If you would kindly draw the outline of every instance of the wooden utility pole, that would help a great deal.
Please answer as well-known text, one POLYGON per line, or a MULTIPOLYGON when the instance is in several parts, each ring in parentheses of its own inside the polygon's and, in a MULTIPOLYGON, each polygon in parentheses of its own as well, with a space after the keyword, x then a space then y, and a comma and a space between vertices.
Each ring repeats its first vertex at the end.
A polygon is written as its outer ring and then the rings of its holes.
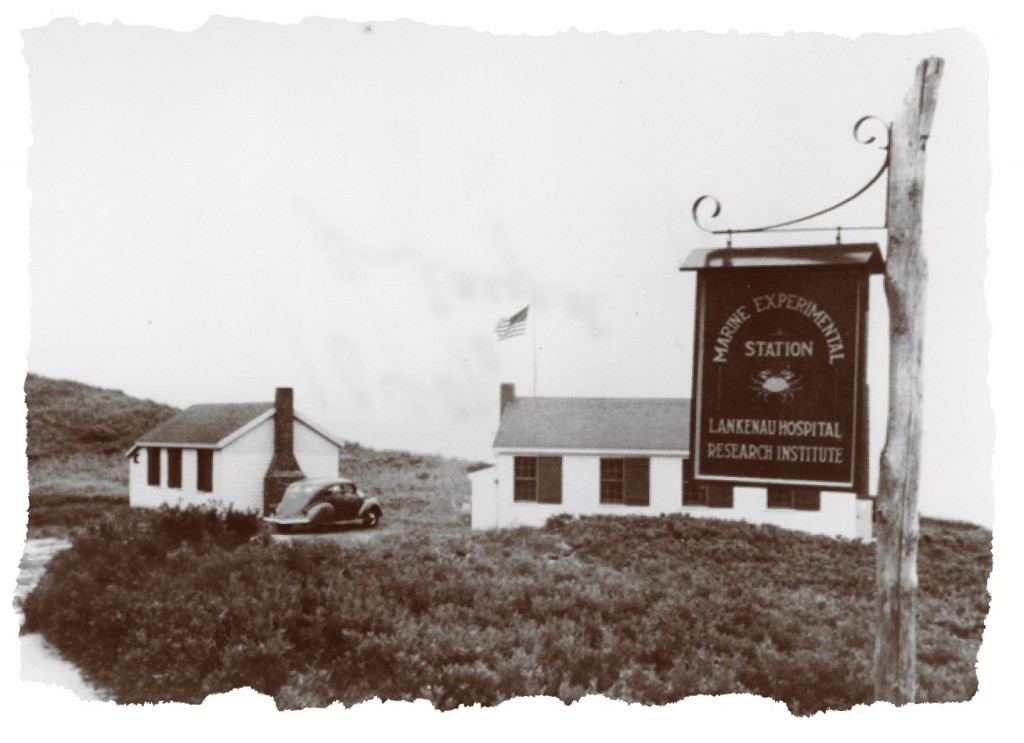
POLYGON ((889 410, 886 443, 881 456, 877 508, 877 618, 875 660, 875 699, 901 705, 916 701, 916 645, 917 549, 919 536, 918 491, 922 421, 922 345, 924 330, 926 267, 921 238, 926 150, 944 64, 942 59, 932 57, 918 64, 914 85, 905 98, 903 111, 890 130, 886 222, 888 233, 885 284, 890 320, 889 410))

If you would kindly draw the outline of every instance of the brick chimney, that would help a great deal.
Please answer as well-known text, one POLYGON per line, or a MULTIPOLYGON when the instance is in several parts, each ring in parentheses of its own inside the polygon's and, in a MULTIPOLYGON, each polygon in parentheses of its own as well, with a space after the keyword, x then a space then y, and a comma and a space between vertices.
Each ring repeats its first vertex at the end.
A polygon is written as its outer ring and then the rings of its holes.
POLYGON ((512 402, 516 399, 515 389, 515 385, 510 383, 502 383, 500 389, 500 405, 499 418, 501 413, 503 413, 508 404, 512 402))
POLYGON ((274 427, 274 446, 272 459, 264 479, 264 515, 270 515, 283 496, 284 491, 289 484, 305 477, 294 455, 294 429, 293 390, 289 388, 277 388, 275 402, 274 427))

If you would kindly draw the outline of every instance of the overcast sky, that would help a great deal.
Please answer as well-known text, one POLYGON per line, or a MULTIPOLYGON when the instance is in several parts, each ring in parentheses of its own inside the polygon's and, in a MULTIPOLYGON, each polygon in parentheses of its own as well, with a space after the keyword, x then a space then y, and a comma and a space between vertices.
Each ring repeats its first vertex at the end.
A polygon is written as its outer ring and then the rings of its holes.
MULTIPOLYGON (((275 385, 295 385, 297 406, 345 437, 371 444, 488 458, 501 380, 532 391, 531 337, 496 344, 490 331, 497 319, 531 303, 538 317, 540 394, 689 396, 693 297, 692 279, 674 270, 689 249, 717 244, 691 224, 688 207, 703 192, 722 199, 722 227, 745 227, 807 213, 849 194, 876 170, 878 152, 852 141, 849 128, 863 114, 893 118, 920 58, 938 53, 947 61, 929 153, 925 231, 929 276, 921 511, 992 524, 992 386, 999 429, 994 462, 999 490, 993 605, 981 654, 982 694, 972 704, 822 716, 785 727, 792 740, 861 739, 868 723, 947 739, 991 729, 1019 702, 1012 682, 1019 674, 1019 472, 1020 429, 1018 248, 1020 10, 988 11, 983 4, 930 4, 927 9, 872 0, 829 7, 804 2, 683 4, 632 2, 617 12, 594 3, 512 3, 497 13, 478 3, 336 3, 317 0, 180 2, 157 8, 136 2, 50 0, 1 8, 5 136, 2 142, 5 206, 2 284, 12 352, 3 364, 6 451, 20 450, 24 435, 21 385, 26 368, 176 404, 270 398, 275 385), (207 19, 212 12, 291 24, 307 16, 345 15, 358 23, 313 22, 281 26, 207 19), (982 42, 967 33, 856 37, 876 29, 899 35, 962 26, 982 33, 982 42), (662 28, 702 28, 716 33, 614 35, 662 28), (52 19, 73 16, 91 23, 126 22, 130 27, 90 27, 52 19), (994 82, 991 161, 988 137, 988 74, 994 82), (985 229, 990 165, 994 177, 988 238, 985 229), (986 370, 990 320, 994 331, 992 364, 986 370), (406 16, 432 24, 376 23, 406 16), (790 35, 790 29, 843 35, 790 35), (729 34, 733 28, 776 36, 729 34)), ((687 730, 778 730, 789 716, 766 700, 723 708, 721 700, 697 700, 639 718, 616 705, 502 707, 476 716, 431 715, 421 707, 387 705, 387 716, 350 711, 344 729, 376 735, 399 720, 422 737, 447 740, 471 718, 499 740, 526 724, 594 737, 687 730)), ((36 725, 60 717, 68 728, 138 722, 153 739, 178 739, 188 719, 208 725, 208 716, 176 714, 172 725, 153 726, 155 713, 69 705, 58 693, 31 695, 16 684, 14 705, 36 725)), ((229 713, 223 729, 309 730, 319 717, 277 715, 268 701, 237 695, 203 705, 229 713)), ((871 354, 873 479, 885 429, 885 305, 878 282, 873 285, 871 354)), ((876 195, 837 221, 876 223, 882 215, 876 195)), ((9 567, 18 561, 24 514, 10 513, 9 567)), ((25 492, 24 472, 4 467, 7 490, 25 492)))
MULTIPOLYGON (((983 299, 988 161, 986 63, 980 41, 965 32, 847 40, 814 34, 780 37, 671 32, 625 35, 573 32, 543 37, 503 36, 412 23, 308 19, 290 26, 216 17, 194 32, 59 20, 24 33, 32 105, 29 371, 113 388, 170 404, 271 399, 276 385, 294 386, 297 407, 344 438, 375 446, 489 459, 501 381, 532 395, 535 345, 538 395, 690 396, 694 277, 675 270, 690 249, 723 244, 694 226, 689 205, 704 192, 721 199, 720 227, 754 227, 814 212, 853 193, 878 170, 883 152, 855 141, 851 127, 863 114, 893 119, 922 56, 940 54, 947 62, 929 154, 925 230, 930 271, 922 512, 992 524, 992 410, 984 381, 989 331, 983 299), (527 337, 497 343, 492 326, 529 303, 533 324, 527 337)), ((874 282, 871 384, 873 465, 884 440, 886 322, 880 281, 874 282)), ((819 225, 882 225, 884 187, 819 225)), ((773 240, 835 241, 828 232, 773 240)), ((847 239, 885 239, 882 233, 847 233, 847 239)))

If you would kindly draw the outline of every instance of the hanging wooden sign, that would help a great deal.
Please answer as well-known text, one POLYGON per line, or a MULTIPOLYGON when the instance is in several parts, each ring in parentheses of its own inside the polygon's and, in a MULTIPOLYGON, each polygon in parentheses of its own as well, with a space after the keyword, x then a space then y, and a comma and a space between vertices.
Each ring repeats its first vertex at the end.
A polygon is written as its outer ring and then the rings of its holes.
POLYGON ((694 251, 681 269, 698 271, 691 442, 694 479, 740 484, 805 486, 833 490, 860 490, 867 460, 865 367, 868 274, 883 270, 877 245, 831 245, 793 248, 763 248, 694 251))

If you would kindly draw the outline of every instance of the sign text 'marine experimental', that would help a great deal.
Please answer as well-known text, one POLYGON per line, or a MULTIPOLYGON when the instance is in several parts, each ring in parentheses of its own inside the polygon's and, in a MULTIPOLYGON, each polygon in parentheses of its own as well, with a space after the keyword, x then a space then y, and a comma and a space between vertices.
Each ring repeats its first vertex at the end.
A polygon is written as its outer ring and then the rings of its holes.
MULTIPOLYGON (((752 298, 750 303, 756 313, 781 309, 796 312, 808 318, 821 330, 830 363, 845 358, 844 341, 836 323, 825 309, 820 308, 816 302, 800 295, 780 292, 752 298)), ((814 341, 791 341, 777 340, 749 340, 745 342, 745 355, 767 357, 801 357, 814 355, 814 341)), ((752 315, 746 304, 736 308, 722 326, 714 346, 714 363, 726 363, 732 339, 752 315)))
POLYGON ((860 382, 861 338, 867 287, 863 274, 838 271, 811 272, 712 270, 702 271, 698 278, 697 355, 695 366, 694 474, 698 479, 852 489, 855 485, 860 382))

